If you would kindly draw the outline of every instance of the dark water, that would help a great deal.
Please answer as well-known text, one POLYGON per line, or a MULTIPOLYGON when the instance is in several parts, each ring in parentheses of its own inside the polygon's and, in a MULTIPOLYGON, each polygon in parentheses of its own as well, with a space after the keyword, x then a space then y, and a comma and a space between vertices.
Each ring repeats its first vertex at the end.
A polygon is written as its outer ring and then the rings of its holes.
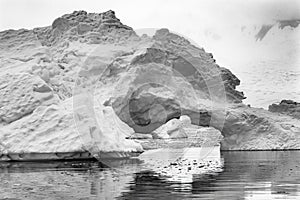
POLYGON ((120 167, 114 168, 108 168, 95 161, 91 161, 34 163, 4 163, 0 164, 0 199, 94 199, 163 199, 250 199, 300 199, 300 151, 273 151, 266 152, 261 151, 257 152, 222 152, 222 156, 224 163, 223 171, 211 174, 194 176, 192 183, 186 183, 170 182, 166 179, 150 171, 143 171, 135 170, 139 164, 136 160, 117 161, 113 164, 120 167))

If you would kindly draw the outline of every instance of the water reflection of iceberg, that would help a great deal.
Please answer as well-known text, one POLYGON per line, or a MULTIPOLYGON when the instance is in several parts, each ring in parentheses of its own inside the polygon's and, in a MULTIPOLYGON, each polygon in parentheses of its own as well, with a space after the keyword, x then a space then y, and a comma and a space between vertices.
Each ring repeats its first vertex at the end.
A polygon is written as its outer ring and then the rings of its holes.
POLYGON ((223 161, 220 155, 220 146, 215 146, 213 147, 196 147, 181 149, 161 149, 151 150, 144 153, 139 158, 144 161, 143 168, 147 168, 152 170, 154 172, 159 176, 164 177, 168 181, 183 183, 192 183, 193 179, 204 174, 222 172, 223 161))

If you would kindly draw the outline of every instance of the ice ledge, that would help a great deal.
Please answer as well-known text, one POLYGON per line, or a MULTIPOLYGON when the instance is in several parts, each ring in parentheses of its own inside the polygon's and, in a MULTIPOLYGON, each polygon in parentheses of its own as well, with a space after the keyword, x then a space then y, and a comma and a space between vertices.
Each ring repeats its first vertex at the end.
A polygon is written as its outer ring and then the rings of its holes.
MULTIPOLYGON (((61 160, 67 161, 70 160, 79 160, 96 159, 92 156, 90 152, 57 152, 55 153, 18 153, 4 154, 0 155, 0 162, 11 161, 43 161, 50 160, 48 161, 61 160)), ((99 152, 98 158, 103 159, 124 159, 138 156, 141 152, 99 152)))

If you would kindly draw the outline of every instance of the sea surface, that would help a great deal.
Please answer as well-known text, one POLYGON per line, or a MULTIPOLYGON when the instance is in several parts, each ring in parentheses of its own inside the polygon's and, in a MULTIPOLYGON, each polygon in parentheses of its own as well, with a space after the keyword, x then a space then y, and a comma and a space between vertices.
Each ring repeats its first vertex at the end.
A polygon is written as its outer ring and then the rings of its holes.
POLYGON ((264 151, 242 152, 237 151, 235 152, 221 152, 221 158, 224 164, 221 171, 205 174, 195 174, 190 182, 180 182, 172 181, 150 170, 142 170, 137 167, 142 164, 136 159, 114 161, 110 167, 96 161, 46 162, 20 162, 0 163, 0 199, 29 199, 33 200, 52 199, 74 200, 103 199, 153 199, 157 200, 176 199, 220 199, 224 200, 245 199, 249 200, 254 199, 268 200, 269 199, 300 199, 300 151, 264 151))

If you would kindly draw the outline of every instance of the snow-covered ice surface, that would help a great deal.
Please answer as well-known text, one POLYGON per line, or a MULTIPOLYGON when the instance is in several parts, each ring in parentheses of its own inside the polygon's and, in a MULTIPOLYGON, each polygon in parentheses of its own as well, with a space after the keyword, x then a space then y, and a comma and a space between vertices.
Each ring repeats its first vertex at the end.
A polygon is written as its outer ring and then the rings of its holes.
POLYGON ((300 64, 298 69, 289 69, 285 67, 290 64, 283 61, 277 60, 272 61, 262 61, 255 63, 247 63, 247 64, 251 70, 247 71, 243 69, 239 69, 231 70, 242 80, 241 84, 238 89, 244 92, 247 98, 244 101, 244 103, 249 104, 253 107, 262 107, 267 109, 269 104, 270 105, 273 103, 279 103, 283 99, 291 99, 298 102, 300 101, 300 64))
POLYGON ((279 22, 274 22, 271 29, 261 39, 257 40, 256 35, 265 24, 255 25, 247 25, 239 28, 237 27, 227 30, 219 30, 222 34, 222 38, 218 40, 213 39, 214 32, 206 37, 205 44, 209 51, 214 52, 217 63, 229 69, 241 80, 241 84, 237 89, 244 92, 247 99, 244 100, 244 103, 249 104, 253 107, 262 107, 267 109, 269 104, 279 102, 283 99, 291 99, 296 101, 300 101, 300 26, 295 28, 288 26, 281 28, 279 22))

